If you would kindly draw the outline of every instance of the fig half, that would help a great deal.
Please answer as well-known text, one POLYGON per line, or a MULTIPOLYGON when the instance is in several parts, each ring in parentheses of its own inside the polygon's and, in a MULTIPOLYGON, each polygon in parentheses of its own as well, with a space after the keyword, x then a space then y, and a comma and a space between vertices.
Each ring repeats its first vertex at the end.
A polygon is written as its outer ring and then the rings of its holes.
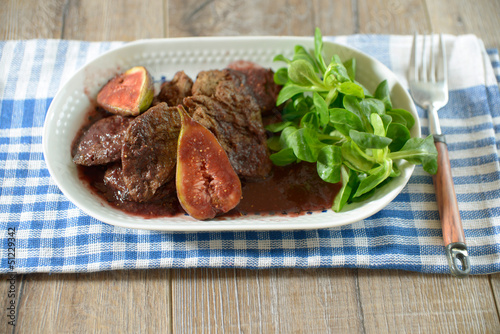
POLYGON ((177 146, 176 184, 177 194, 180 204, 189 215, 200 220, 210 219, 220 214, 230 211, 240 202, 242 195, 241 183, 228 158, 226 153, 212 133, 189 116, 183 107, 179 105, 178 109, 182 125, 177 146))
POLYGON ((154 90, 153 81, 151 76, 145 67, 141 66, 136 66, 123 73, 116 76, 107 83, 99 92, 97 96, 97 103, 103 108, 109 112, 124 116, 136 116, 148 109, 152 102, 154 95, 154 90))

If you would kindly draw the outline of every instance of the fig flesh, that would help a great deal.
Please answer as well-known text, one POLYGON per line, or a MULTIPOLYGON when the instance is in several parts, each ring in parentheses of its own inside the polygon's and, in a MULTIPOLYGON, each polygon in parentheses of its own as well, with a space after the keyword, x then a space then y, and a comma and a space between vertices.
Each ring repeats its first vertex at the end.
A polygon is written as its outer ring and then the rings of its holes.
POLYGON ((212 133, 189 116, 183 107, 179 105, 177 108, 181 117, 182 126, 177 145, 176 188, 179 201, 184 210, 192 217, 200 220, 211 219, 218 215, 229 211, 239 204, 242 196, 241 182, 230 162, 226 153, 212 133))
POLYGON ((124 116, 136 116, 148 109, 152 102, 154 95, 154 90, 153 81, 151 76, 145 67, 141 66, 136 66, 123 73, 116 76, 107 83, 99 92, 97 96, 97 103, 108 112, 124 116))

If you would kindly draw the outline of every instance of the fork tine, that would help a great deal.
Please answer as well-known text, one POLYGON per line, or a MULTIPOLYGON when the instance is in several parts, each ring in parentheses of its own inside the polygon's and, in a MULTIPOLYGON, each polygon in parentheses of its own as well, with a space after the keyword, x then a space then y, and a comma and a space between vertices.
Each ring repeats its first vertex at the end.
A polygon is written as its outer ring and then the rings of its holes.
POLYGON ((435 62, 434 47, 434 34, 432 33, 430 37, 431 41, 430 60, 429 76, 429 80, 432 82, 436 82, 436 73, 435 66, 436 60, 435 62))
POLYGON ((443 81, 447 84, 447 63, 446 52, 442 34, 440 34, 440 38, 439 45, 440 43, 438 61, 439 61, 437 71, 437 76, 439 81, 443 81))
POLYGON ((418 80, 418 67, 416 63, 417 57, 417 41, 418 35, 415 31, 414 35, 411 52, 408 77, 410 81, 414 81, 418 80))
POLYGON ((420 77, 422 82, 427 82, 427 66, 426 47, 426 35, 423 36, 422 51, 422 55, 421 60, 422 58, 421 65, 421 72, 420 70, 421 75, 420 77))

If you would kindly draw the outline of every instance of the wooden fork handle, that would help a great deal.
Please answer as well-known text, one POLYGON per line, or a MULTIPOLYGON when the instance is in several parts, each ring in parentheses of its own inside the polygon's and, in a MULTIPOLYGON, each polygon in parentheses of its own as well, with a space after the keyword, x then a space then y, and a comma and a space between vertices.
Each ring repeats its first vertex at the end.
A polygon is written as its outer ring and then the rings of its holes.
POLYGON ((435 146, 438 152, 438 169, 436 174, 433 178, 440 218, 442 226, 444 244, 446 248, 447 256, 452 274, 462 278, 470 273, 470 264, 461 220, 453 182, 447 145, 443 135, 434 135, 435 146), (457 260, 462 265, 457 267, 457 260))

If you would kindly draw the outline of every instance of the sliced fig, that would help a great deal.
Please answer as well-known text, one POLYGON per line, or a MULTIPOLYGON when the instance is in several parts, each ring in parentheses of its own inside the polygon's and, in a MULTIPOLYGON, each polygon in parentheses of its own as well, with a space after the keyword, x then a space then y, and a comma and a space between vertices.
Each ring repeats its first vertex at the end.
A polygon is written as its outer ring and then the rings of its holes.
POLYGON ((179 105, 178 110, 181 117, 182 126, 177 145, 176 188, 179 201, 184 210, 194 218, 201 220, 210 219, 220 214, 230 211, 240 202, 242 194, 241 183, 239 178, 233 169, 226 153, 212 133, 189 116, 183 107, 179 105))
POLYGON ((97 103, 103 108, 109 112, 124 116, 136 116, 149 108, 154 96, 154 90, 153 81, 151 76, 145 67, 141 66, 136 66, 123 73, 116 76, 107 83, 99 92, 97 96, 97 103))

